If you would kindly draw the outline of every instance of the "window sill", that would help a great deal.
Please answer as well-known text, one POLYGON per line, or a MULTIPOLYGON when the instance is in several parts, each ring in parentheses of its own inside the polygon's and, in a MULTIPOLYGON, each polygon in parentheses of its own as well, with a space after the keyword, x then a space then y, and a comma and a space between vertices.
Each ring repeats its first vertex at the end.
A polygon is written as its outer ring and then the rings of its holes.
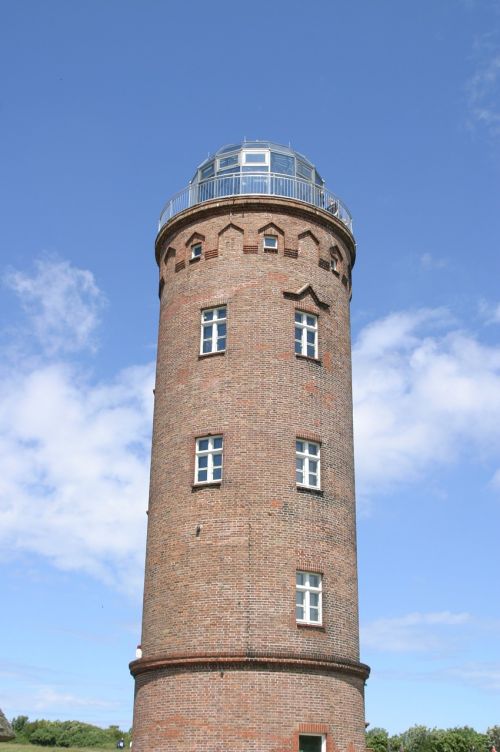
POLYGON ((302 493, 306 493, 322 497, 324 496, 324 491, 321 489, 306 486, 298 485, 297 484, 296 488, 298 492, 302 493))
POLYGON ((306 355, 298 354, 300 353, 295 353, 295 355, 296 359, 308 361, 316 364, 320 366, 322 366, 322 361, 318 358, 311 357, 306 355))
POLYGON ((305 628, 325 632, 326 630, 325 626, 323 624, 308 622, 301 622, 297 621, 295 625, 299 628, 305 628))
POLYGON ((194 483, 192 486, 192 493, 196 492, 205 488, 218 488, 222 485, 222 481, 212 481, 210 482, 194 483))
POLYGON ((208 353, 201 353, 197 356, 199 360, 215 356, 224 356, 226 352, 226 350, 221 350, 223 351, 216 351, 208 353))
POLYGON ((197 256, 199 257, 196 257, 189 259, 189 263, 192 264, 201 261, 202 257, 201 256, 197 256))

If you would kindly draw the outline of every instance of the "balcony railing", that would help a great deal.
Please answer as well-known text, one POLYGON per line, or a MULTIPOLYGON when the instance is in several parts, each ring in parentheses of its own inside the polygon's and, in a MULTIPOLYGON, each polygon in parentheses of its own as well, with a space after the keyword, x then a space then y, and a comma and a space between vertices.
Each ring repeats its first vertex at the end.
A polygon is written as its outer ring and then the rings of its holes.
POLYGON ((320 208, 330 213, 341 221, 352 231, 352 220, 350 212, 338 197, 325 188, 295 177, 290 177, 273 173, 235 173, 230 175, 218 176, 190 185, 175 195, 165 206, 160 216, 159 225, 159 230, 176 214, 197 204, 216 199, 239 195, 271 195, 294 199, 320 208))

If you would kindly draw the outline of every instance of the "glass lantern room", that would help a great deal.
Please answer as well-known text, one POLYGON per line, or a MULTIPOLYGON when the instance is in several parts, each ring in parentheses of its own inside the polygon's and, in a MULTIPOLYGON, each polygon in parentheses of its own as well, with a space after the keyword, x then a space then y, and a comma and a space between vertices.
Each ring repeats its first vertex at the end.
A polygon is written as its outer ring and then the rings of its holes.
POLYGON ((285 146, 266 141, 246 141, 239 144, 233 144, 224 146, 200 165, 192 179, 192 183, 199 183, 216 176, 222 176, 232 174, 271 174, 296 177, 322 187, 324 182, 319 173, 306 157, 285 146))
POLYGON ((323 179, 315 167, 306 157, 286 146, 267 141, 245 141, 241 143, 225 145, 199 165, 189 185, 167 203, 160 217, 160 229, 174 215, 197 204, 230 196, 245 195, 258 195, 277 196, 296 200, 323 209, 339 219, 352 231, 352 222, 350 213, 341 200, 327 189, 323 179))

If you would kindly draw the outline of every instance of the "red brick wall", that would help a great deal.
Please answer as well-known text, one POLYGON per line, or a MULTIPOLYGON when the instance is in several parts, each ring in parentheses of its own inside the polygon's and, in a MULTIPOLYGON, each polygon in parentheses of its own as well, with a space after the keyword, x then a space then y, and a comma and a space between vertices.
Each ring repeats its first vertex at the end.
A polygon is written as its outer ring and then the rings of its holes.
MULTIPOLYGON (((158 236, 157 247, 162 282, 142 639, 142 664, 187 658, 253 656, 351 664, 359 661, 349 316, 349 279, 354 250, 349 234, 324 212, 284 200, 267 204, 261 200, 232 199, 198 207, 173 219, 158 236), (309 569, 323 573, 323 627, 296 626, 294 610, 296 569, 309 569), (221 487, 193 488, 195 438, 211 433, 224 435, 224 472, 221 487), (298 491, 295 482, 295 437, 309 438, 321 442, 321 494, 298 491), (228 333, 226 354, 199 358, 200 309, 226 304, 228 333), (294 310, 314 311, 319 317, 319 363, 294 357, 294 310), (202 260, 190 263, 190 241, 195 231, 204 238, 202 260), (263 232, 278 235, 278 254, 262 252, 263 232), (336 275, 325 268, 333 247, 340 259, 336 275)), ((223 676, 201 664, 191 668, 150 670, 138 676, 134 726, 134 750, 159 750, 292 750, 300 722, 328 724, 328 752, 353 742, 357 750, 364 749, 363 679, 324 669, 324 674, 289 666, 270 671, 258 666, 226 670, 223 676)))

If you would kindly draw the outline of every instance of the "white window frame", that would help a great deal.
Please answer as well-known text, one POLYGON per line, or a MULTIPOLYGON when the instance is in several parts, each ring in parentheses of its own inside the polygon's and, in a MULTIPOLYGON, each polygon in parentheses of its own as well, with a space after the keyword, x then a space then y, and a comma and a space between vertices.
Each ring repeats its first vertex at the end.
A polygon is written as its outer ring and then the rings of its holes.
POLYGON ((239 153, 229 153, 223 155, 217 159, 217 172, 222 171, 230 170, 232 169, 239 170, 240 160, 239 153), (224 165, 220 164, 227 159, 232 159, 235 158, 235 162, 230 165, 224 165))
POLYGON ((278 251, 278 236, 271 234, 264 234, 263 239, 263 249, 266 250, 278 251))
POLYGON ((294 318, 295 354, 315 359, 318 359, 318 315, 309 312, 296 309, 294 318), (313 332, 313 343, 309 342, 309 333, 313 332), (312 344, 313 354, 309 353, 309 348, 312 344), (297 336, 297 330, 300 330, 300 337, 297 336), (308 320, 312 318, 313 324, 308 320), (297 346, 299 346, 299 352, 297 346))
POLYGON ((191 245, 191 259, 196 259, 201 258, 202 254, 203 248, 202 242, 196 242, 191 245), (196 249, 200 249, 198 253, 196 249))
POLYGON ((195 485, 202 485, 210 483, 218 483, 222 481, 223 469, 223 435, 215 435, 213 436, 203 436, 196 439, 195 452, 195 476, 194 481, 195 485), (206 479, 199 479, 199 475, 205 471, 207 475, 206 479), (220 458, 220 463, 217 459, 214 465, 214 457, 220 458), (203 446, 206 441, 206 448, 203 446), (202 465, 200 468, 200 461, 202 465))
POLYGON ((304 733, 299 733, 299 752, 300 752, 300 737, 312 737, 321 738, 321 752, 326 752, 326 734, 304 733))
POLYGON ((310 572, 302 570, 297 570, 296 575, 296 601, 295 605, 296 611, 296 622, 303 624, 322 625, 322 574, 317 572, 310 572), (319 577, 319 586, 312 586, 310 583, 310 576, 319 577), (318 595, 318 606, 311 606, 311 594, 318 595), (311 608, 317 608, 318 612, 318 620, 311 618, 311 608), (297 593, 303 593, 304 597, 302 605, 297 603, 297 593), (302 606, 304 614, 303 618, 297 617, 297 608, 302 606), (299 585, 297 581, 299 575, 304 576, 304 585, 299 585))
POLYGON ((200 355, 209 355, 213 353, 218 353, 225 352, 227 347, 227 305, 222 305, 210 308, 202 309, 201 314, 200 349, 200 355), (205 329, 212 325, 211 335, 205 338, 205 329), (220 334, 220 324, 225 324, 225 334, 220 334), (224 347, 219 348, 219 340, 224 337, 224 347), (210 350, 204 350, 204 342, 210 343, 210 350), (219 315, 219 311, 224 311, 224 315, 219 315), (212 318, 205 317, 212 313, 212 318))
POLYGON ((296 483, 298 487, 310 488, 318 490, 321 488, 321 478, 320 474, 321 466, 321 457, 320 459, 321 446, 319 443, 296 437, 296 483), (310 475, 316 475, 316 484, 310 482, 310 475), (316 462, 316 472, 311 468, 312 462, 316 462), (302 481, 299 480, 297 476, 300 471, 302 474, 302 481), (312 450, 312 446, 316 448, 316 453, 312 450), (298 447, 300 443, 304 446, 302 448, 298 447), (299 469, 299 463, 301 466, 299 469))
POLYGON ((250 149, 241 151, 241 162, 242 166, 250 166, 261 167, 265 166, 269 168, 270 164, 270 151, 263 149, 250 149), (265 158, 264 161, 256 161, 251 159, 253 154, 264 154, 265 158))

